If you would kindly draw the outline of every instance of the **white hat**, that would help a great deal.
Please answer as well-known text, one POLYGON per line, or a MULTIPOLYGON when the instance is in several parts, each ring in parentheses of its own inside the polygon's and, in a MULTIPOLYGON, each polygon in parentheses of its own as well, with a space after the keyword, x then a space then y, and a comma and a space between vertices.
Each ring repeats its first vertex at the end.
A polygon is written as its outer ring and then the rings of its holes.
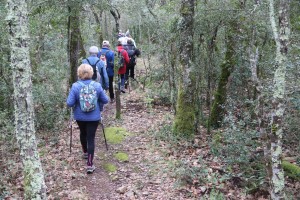
POLYGON ((94 46, 91 46, 89 49, 89 53, 98 53, 99 52, 98 47, 94 46))
POLYGON ((102 44, 102 46, 110 46, 109 41, 105 40, 104 40, 102 44))

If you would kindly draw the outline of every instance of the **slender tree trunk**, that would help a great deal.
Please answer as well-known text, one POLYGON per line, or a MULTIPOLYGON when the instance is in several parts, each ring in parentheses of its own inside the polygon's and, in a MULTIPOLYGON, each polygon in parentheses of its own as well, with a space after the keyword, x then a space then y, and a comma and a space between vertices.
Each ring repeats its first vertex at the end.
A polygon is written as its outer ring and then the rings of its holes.
POLYGON ((70 14, 69 12, 70 22, 69 20, 70 26, 69 46, 70 70, 70 79, 69 83, 70 85, 75 82, 77 81, 77 69, 79 65, 79 60, 82 58, 86 57, 86 54, 84 49, 83 42, 81 35, 80 26, 80 9, 81 5, 76 6, 76 7, 73 5, 69 7, 70 14))
POLYGON ((119 12, 116 8, 112 8, 111 7, 110 12, 114 18, 115 22, 116 29, 116 33, 118 33, 120 31, 119 24, 120 16, 119 12))
POLYGON ((176 83, 175 79, 176 69, 176 55, 178 55, 174 52, 176 52, 175 44, 173 41, 170 46, 171 46, 171 50, 170 53, 168 53, 170 67, 169 68, 169 73, 170 91, 170 95, 172 106, 175 112, 175 116, 176 114, 176 83))
POLYGON ((227 29, 227 37, 226 44, 227 50, 226 50, 224 62, 221 65, 221 72, 220 79, 218 84, 217 89, 214 95, 214 99, 209 120, 209 124, 213 127, 220 127, 222 121, 225 113, 224 105, 226 101, 227 93, 227 83, 228 83, 231 72, 235 64, 234 50, 236 41, 234 37, 234 33, 236 28, 236 23, 232 22, 231 22, 229 27, 227 29))
POLYGON ((271 165, 266 166, 271 169, 272 177, 270 177, 270 190, 271 198, 275 200, 281 199, 285 199, 284 186, 284 172, 282 166, 282 149, 283 127, 284 115, 285 109, 286 87, 286 71, 287 59, 289 36, 290 31, 289 24, 289 0, 280 0, 279 11, 279 31, 278 31, 275 18, 274 5, 274 0, 269 0, 269 6, 270 20, 272 27, 274 37, 276 44, 276 55, 275 64, 276 70, 274 76, 273 83, 274 87, 273 90, 273 94, 271 120, 271 131, 268 136, 270 141, 270 153, 271 157, 270 159, 271 165))
MULTIPOLYGON (((121 101, 120 94, 119 81, 122 81, 117 79, 121 78, 122 77, 118 77, 120 78, 115 78, 116 88, 115 86, 116 103, 116 119, 120 119, 121 117, 121 101)), ((114 10, 112 7, 110 11, 115 20, 116 32, 117 35, 119 32, 119 25, 120 15, 117 9, 114 10)), ((118 70, 118 69, 115 68, 115 74, 117 74, 118 70)), ((115 59, 115 62, 117 62, 117 59, 115 59)), ((116 63, 115 66, 117 66, 116 63)), ((114 76, 117 77, 116 75, 114 76)))
POLYGON ((109 38, 108 30, 107 15, 107 14, 104 10, 104 38, 109 38))
POLYGON ((193 50, 193 39, 194 7, 195 0, 181 0, 181 11, 180 9, 181 18, 180 23, 178 27, 180 34, 180 58, 181 76, 179 80, 179 85, 177 101, 177 106, 175 120, 173 125, 173 129, 175 134, 182 134, 188 136, 192 136, 195 132, 195 108, 196 110, 195 101, 195 97, 194 93, 195 89, 195 77, 192 60, 193 50))
POLYGON ((98 16, 98 15, 94 8, 93 7, 92 5, 90 8, 91 9, 95 19, 98 26, 97 29, 96 34, 99 34, 99 45, 101 48, 102 44, 103 39, 104 41, 103 36, 103 31, 101 23, 102 21, 102 16, 103 12, 101 9, 100 14, 100 16, 98 16))
POLYGON ((46 187, 44 179, 44 175, 41 164, 37 148, 35 133, 34 118, 34 112, 32 92, 31 69, 30 62, 29 47, 28 17, 26 0, 8 0, 7 3, 8 12, 7 19, 9 27, 10 38, 9 38, 11 49, 11 65, 13 72, 14 98, 15 128, 16 136, 20 149, 20 155, 23 165, 24 181, 25 199, 46 199, 46 187))

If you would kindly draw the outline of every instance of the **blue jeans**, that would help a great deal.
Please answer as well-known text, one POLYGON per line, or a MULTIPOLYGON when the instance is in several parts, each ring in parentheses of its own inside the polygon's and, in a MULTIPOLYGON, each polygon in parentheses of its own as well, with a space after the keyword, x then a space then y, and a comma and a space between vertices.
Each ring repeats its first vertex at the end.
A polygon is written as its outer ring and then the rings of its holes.
POLYGON ((122 88, 123 88, 125 84, 125 74, 122 74, 118 77, 120 78, 118 82, 119 86, 119 91, 121 87, 122 88))

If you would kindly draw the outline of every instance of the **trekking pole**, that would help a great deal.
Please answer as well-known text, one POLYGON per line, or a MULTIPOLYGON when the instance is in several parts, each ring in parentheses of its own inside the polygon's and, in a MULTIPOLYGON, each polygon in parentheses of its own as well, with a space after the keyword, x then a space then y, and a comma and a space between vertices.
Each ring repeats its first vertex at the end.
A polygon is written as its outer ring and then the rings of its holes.
POLYGON ((108 152, 108 147, 105 134, 104 125, 102 120, 102 118, 100 122, 103 133, 104 138, 105 142, 106 149, 108 152))
POLYGON ((70 115, 70 154, 72 151, 72 128, 73 114, 73 109, 71 106, 70 115))

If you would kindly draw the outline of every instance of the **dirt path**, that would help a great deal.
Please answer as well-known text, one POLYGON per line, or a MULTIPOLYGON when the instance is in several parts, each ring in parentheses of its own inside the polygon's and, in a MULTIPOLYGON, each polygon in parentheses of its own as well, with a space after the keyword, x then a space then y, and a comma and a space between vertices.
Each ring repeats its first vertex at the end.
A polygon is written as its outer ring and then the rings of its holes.
MULTIPOLYGON (((95 161, 96 171, 91 175, 82 174, 80 180, 75 179, 73 182, 78 189, 82 185, 87 194, 87 199, 179 199, 186 199, 182 194, 178 194, 173 187, 174 180, 167 176, 162 169, 166 169, 166 164, 163 157, 153 147, 153 137, 151 137, 151 130, 157 129, 164 121, 165 116, 169 114, 169 109, 164 107, 154 108, 146 103, 142 94, 137 89, 128 94, 122 95, 122 120, 115 120, 114 116, 115 112, 115 104, 110 104, 106 105, 105 110, 103 114, 104 118, 104 123, 106 127, 123 127, 131 135, 126 137, 122 143, 118 144, 109 144, 109 151, 106 151, 101 130, 99 127, 96 139, 95 161), (113 155, 118 152, 123 152, 127 154, 129 158, 128 162, 120 162, 113 155), (117 168, 117 172, 108 172, 104 167, 105 162, 114 164, 117 168)), ((84 161, 76 158, 76 162, 84 167, 84 161)), ((76 139, 76 149, 80 148, 79 138, 76 139)), ((82 168, 82 173, 85 171, 82 168)))

